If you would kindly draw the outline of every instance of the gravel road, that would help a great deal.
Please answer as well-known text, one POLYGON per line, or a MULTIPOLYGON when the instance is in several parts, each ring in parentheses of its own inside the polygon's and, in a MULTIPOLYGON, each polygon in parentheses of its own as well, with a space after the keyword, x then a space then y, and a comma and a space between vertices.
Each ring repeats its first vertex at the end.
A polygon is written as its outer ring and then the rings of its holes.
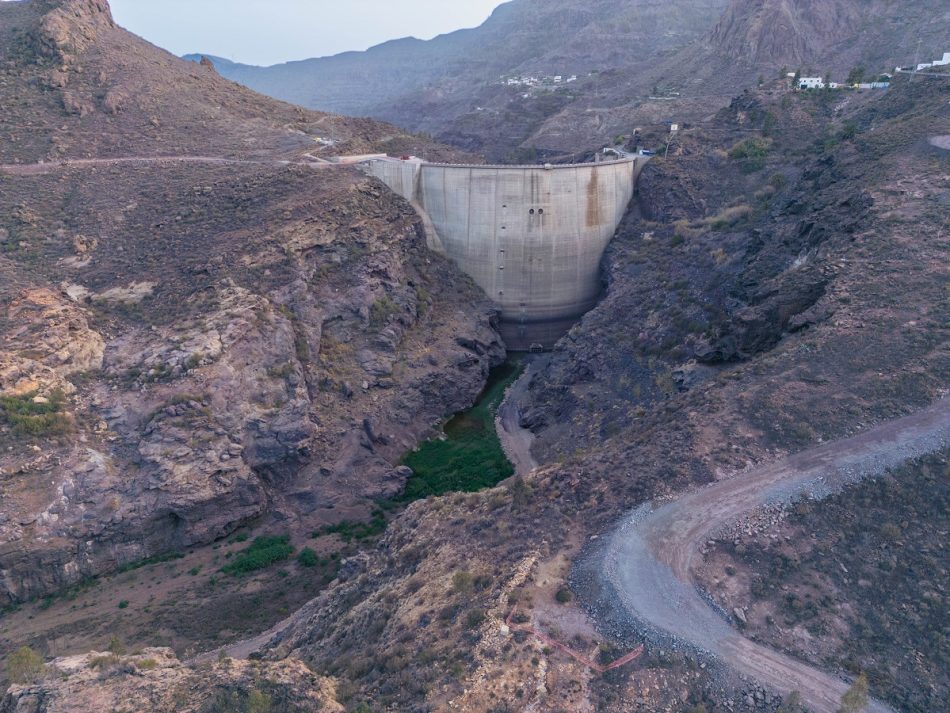
POLYGON ((343 167, 349 164, 337 164, 314 159, 305 161, 293 160, 247 160, 197 156, 159 156, 155 157, 128 157, 58 160, 32 164, 0 164, 0 173, 16 176, 43 175, 63 167, 90 167, 129 164, 163 164, 170 165, 178 163, 224 165, 306 166, 318 169, 337 167, 343 167))
MULTIPOLYGON (((850 438, 829 443, 710 485, 663 504, 646 504, 628 515, 611 536, 605 550, 604 573, 628 615, 648 629, 668 635, 715 656, 732 667, 783 694, 798 690, 804 703, 815 713, 835 713, 850 683, 745 638, 702 597, 692 580, 692 564, 699 561, 701 546, 725 526, 763 505, 789 501, 804 494, 820 498, 834 492, 847 483, 882 473, 886 469, 950 444, 950 398, 944 398, 925 410, 886 423, 850 438)), ((873 699, 866 710, 876 713, 892 712, 887 705, 873 699)))

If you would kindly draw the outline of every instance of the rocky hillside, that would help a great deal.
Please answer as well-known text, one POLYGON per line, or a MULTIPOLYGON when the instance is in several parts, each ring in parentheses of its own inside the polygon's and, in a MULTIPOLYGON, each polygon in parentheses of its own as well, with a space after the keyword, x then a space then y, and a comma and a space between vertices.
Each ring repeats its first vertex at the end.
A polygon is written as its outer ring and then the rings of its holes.
MULTIPOLYGON (((645 170, 637 210, 615 240, 606 261, 610 284, 606 298, 557 346, 549 366, 533 379, 526 423, 536 431, 537 453, 549 465, 493 491, 416 504, 391 525, 379 547, 342 581, 308 605, 267 648, 268 659, 294 655, 356 687, 356 699, 404 708, 424 699, 432 708, 572 710, 776 710, 781 701, 682 651, 651 645, 646 656, 626 669, 601 676, 528 634, 506 635, 500 625, 513 613, 585 655, 611 661, 643 640, 600 596, 596 545, 622 512, 652 497, 743 472, 745 468, 914 410, 945 394, 950 380, 950 347, 942 330, 947 321, 945 212, 950 154, 931 139, 950 133, 950 113, 931 85, 901 80, 889 93, 825 95, 760 92, 742 95, 709 126, 687 129, 678 148, 645 170)), ((875 678, 871 692, 892 701, 902 700, 898 681, 875 678)), ((906 640, 894 638, 888 656, 913 656, 906 640)))
POLYGON ((262 68, 218 62, 220 72, 261 92, 306 106, 385 119, 498 159, 526 161, 540 153, 556 157, 595 149, 638 126, 703 119, 727 104, 738 91, 778 77, 782 69, 810 71, 843 80, 852 68, 863 67, 871 74, 912 62, 919 45, 924 57, 939 56, 950 33, 950 12, 929 2, 885 0, 826 0, 794 4, 779 0, 677 0, 673 2, 602 0, 581 6, 569 1, 518 0, 502 5, 484 25, 424 42, 405 38, 362 52, 262 68), (579 77, 576 82, 538 87, 506 86, 503 77, 579 77))
POLYGON ((114 26, 106 3, 98 0, 0 4, 4 117, 0 186, 0 472, 3 488, 0 522, 0 603, 15 604, 51 594, 100 574, 220 539, 248 521, 303 532, 369 506, 375 498, 398 491, 406 476, 394 465, 437 421, 472 402, 504 351, 492 326, 493 311, 481 294, 448 263, 428 253, 414 212, 356 169, 312 166, 303 155, 314 148, 312 133, 334 130, 345 148, 380 148, 402 140, 393 127, 317 114, 254 95, 204 68, 174 58, 114 26), (146 159, 157 156, 186 156, 191 162, 146 159), (101 162, 109 157, 137 158, 133 162, 101 162))
MULTIPOLYGON (((469 404, 502 353, 485 299, 450 265, 427 252, 410 208, 355 171, 313 167, 281 143, 247 163, 171 162, 6 166, 0 181, 0 434, 3 595, 12 603, 81 583, 63 595, 8 608, 0 625, 4 652, 28 643, 53 662, 48 670, 27 652, 11 659, 14 680, 0 710, 97 711, 109 706, 166 710, 380 710, 717 712, 795 710, 789 703, 690 651, 650 641, 636 660, 602 675, 582 659, 613 662, 643 643, 642 633, 610 604, 599 575, 599 545, 629 508, 856 431, 932 403, 950 389, 946 211, 950 196, 950 121, 942 79, 899 77, 889 92, 793 93, 778 88, 746 91, 700 122, 686 122, 669 155, 646 166, 637 199, 605 259, 606 297, 560 344, 529 385, 524 412, 542 468, 486 491, 418 500, 395 515, 369 509, 400 489, 405 472, 392 466, 443 415, 469 404), (102 651, 118 629, 150 643, 230 642, 289 615, 288 625, 236 649, 261 661, 181 664, 162 649, 63 657, 92 639, 102 651), (253 554, 277 564, 245 579, 227 572, 255 565, 253 554), (349 548, 323 549, 324 524, 349 548), (97 587, 86 576, 126 569, 97 587), (288 540, 245 540, 261 534, 287 534, 288 540), (306 537, 314 549, 288 559, 306 537)), ((117 41, 137 42, 105 20, 103 4, 68 1, 0 5, 1 26, 25 41, 51 17, 78 37, 96 37, 72 56, 70 74, 84 79, 117 41)), ((59 69, 28 46, 5 57, 3 90, 41 111, 38 137, 62 135, 90 154, 101 141, 76 122, 110 119, 69 116, 61 95, 36 79, 59 69)), ((900 706, 904 681, 921 670, 940 692, 946 673, 912 665, 916 656, 941 661, 941 638, 877 640, 861 628, 859 664, 887 654, 902 666, 870 680, 872 693, 900 706)), ((880 622, 900 622, 909 594, 874 600, 880 622)), ((128 151, 157 156, 167 151, 129 126, 122 140, 128 151)), ((906 538, 900 547, 929 547, 906 561, 946 568, 931 542, 906 538)), ((173 106, 160 121, 170 146, 185 146, 173 106)), ((33 140, 23 160, 49 157, 51 141, 33 140)), ((822 662, 831 668, 852 666, 829 647, 822 662)), ((168 56, 143 44, 145 67, 168 56)), ((390 142, 393 129, 362 122, 390 142)), ((175 72, 209 72, 169 60, 175 72)), ((866 602, 868 597, 848 591, 842 601, 866 602)), ((231 86, 210 74, 208 88, 231 86)))

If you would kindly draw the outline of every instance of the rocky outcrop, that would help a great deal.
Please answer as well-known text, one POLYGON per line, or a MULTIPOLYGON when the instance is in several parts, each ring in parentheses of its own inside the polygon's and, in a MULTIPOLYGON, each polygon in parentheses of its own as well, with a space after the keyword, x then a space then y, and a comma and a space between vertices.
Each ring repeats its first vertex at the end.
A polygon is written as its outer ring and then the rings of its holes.
POLYGON ((102 335, 90 327, 88 312, 72 303, 62 293, 48 288, 33 288, 24 291, 9 303, 0 321, 6 327, 0 335, 0 395, 17 396, 33 393, 46 398, 57 389, 69 394, 75 390, 68 377, 85 372, 98 370, 102 367, 105 345, 102 335))
POLYGON ((33 45, 38 54, 62 64, 69 62, 93 44, 96 40, 100 30, 115 27, 107 0, 42 0, 45 11, 32 35, 33 45))
POLYGON ((49 663, 37 683, 12 686, 0 702, 0 713, 84 713, 153 711, 157 713, 203 713, 207 711, 285 711, 289 713, 344 713, 345 709, 337 700, 336 684, 332 679, 316 675, 299 661, 253 662, 225 659, 195 667, 183 664, 170 649, 149 648, 132 655, 120 655, 110 652, 93 652, 85 655, 60 658, 49 663))

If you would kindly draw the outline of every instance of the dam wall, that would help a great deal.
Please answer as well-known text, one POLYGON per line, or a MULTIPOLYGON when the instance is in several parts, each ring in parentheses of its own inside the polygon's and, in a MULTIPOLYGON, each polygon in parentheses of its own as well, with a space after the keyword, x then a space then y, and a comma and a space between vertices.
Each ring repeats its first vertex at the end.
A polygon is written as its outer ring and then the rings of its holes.
POLYGON ((368 164, 369 172, 412 203, 426 223, 429 246, 454 260, 501 309, 501 333, 511 350, 525 350, 537 345, 550 348, 581 315, 592 309, 601 292, 600 264, 604 251, 625 214, 645 157, 632 157, 615 161, 561 166, 470 166, 431 164, 419 161, 375 160, 368 164))

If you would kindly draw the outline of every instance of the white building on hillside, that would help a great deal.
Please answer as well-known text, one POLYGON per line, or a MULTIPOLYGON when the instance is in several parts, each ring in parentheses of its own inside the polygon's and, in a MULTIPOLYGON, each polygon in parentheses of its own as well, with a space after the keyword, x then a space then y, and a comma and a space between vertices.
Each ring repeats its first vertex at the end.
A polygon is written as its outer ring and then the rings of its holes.
POLYGON ((799 80, 799 89, 821 89, 825 88, 825 84, 823 78, 819 77, 801 77, 799 80))
POLYGON ((932 61, 932 66, 945 66, 950 65, 950 52, 943 53, 942 59, 932 61))

